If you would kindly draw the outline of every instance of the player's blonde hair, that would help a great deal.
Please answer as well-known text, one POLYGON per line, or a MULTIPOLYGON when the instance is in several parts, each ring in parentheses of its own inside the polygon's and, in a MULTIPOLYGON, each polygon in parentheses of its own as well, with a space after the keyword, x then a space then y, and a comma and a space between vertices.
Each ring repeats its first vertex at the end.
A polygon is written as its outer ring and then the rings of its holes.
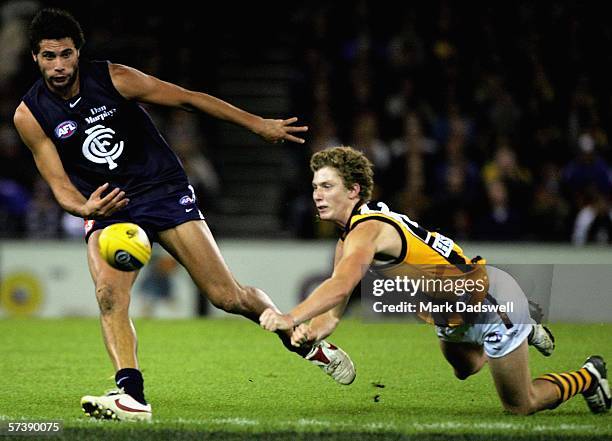
POLYGON ((337 170, 344 183, 345 187, 350 190, 355 183, 360 184, 360 191, 359 196, 364 201, 370 200, 374 184, 373 179, 373 165, 367 157, 363 153, 348 146, 339 146, 330 148, 317 152, 311 157, 310 166, 312 172, 314 173, 324 167, 331 167, 337 170))

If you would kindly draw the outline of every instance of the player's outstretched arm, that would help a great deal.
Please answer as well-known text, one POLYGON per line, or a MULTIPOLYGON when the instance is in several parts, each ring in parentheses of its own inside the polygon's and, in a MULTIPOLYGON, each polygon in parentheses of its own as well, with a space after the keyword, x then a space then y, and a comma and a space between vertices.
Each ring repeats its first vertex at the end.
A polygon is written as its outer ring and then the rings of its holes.
POLYGON ((345 241, 342 257, 337 264, 331 277, 325 281, 305 300, 297 306, 288 314, 282 314, 267 308, 260 317, 260 325, 265 329, 271 331, 291 329, 315 317, 347 303, 348 299, 370 265, 377 250, 377 238, 380 234, 382 223, 376 222, 365 222, 356 227, 347 237, 345 241))
POLYGON ((293 329, 291 337, 291 344, 296 347, 307 345, 311 346, 316 343, 326 338, 333 333, 339 323, 347 302, 337 306, 331 310, 314 318, 308 323, 303 323, 293 329))
POLYGON ((206 113, 212 116, 247 128, 269 142, 275 143, 287 140, 298 143, 304 143, 304 139, 296 136, 308 130, 308 126, 293 126, 299 120, 295 117, 287 119, 265 119, 245 111, 213 96, 200 92, 192 91, 149 75, 130 67, 118 64, 110 64, 109 69, 114 86, 123 97, 141 102, 180 108, 189 111, 195 110, 206 113))
POLYGON ((37 167, 42 176, 51 188, 57 201, 64 210, 76 216, 91 219, 107 216, 126 206, 129 200, 125 198, 125 193, 116 188, 104 196, 101 194, 108 188, 108 184, 104 184, 94 191, 88 199, 83 196, 72 183, 65 171, 56 148, 52 141, 44 132, 26 105, 22 102, 17 109, 14 116, 14 124, 22 140, 32 152, 37 167))
MULTIPOLYGON (((307 324, 303 323, 294 329, 291 337, 291 341, 294 346, 298 347, 305 344, 310 345, 322 340, 332 334, 338 325, 348 303, 349 298, 347 297, 345 302, 338 305, 325 313, 315 317, 307 324)), ((334 256, 334 269, 337 267, 343 256, 344 244, 343 240, 338 240, 337 243, 334 256)))
POLYGON ((311 328, 310 324, 303 323, 298 326, 294 328, 291 337, 291 344, 296 347, 301 347, 299 346, 306 345, 311 346, 315 344, 318 340, 316 332, 311 328))

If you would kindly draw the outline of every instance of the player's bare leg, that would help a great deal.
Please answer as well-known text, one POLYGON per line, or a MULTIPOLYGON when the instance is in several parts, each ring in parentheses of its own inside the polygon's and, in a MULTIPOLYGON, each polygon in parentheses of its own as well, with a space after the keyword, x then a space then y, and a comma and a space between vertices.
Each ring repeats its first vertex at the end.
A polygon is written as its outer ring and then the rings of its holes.
POLYGON ((205 294, 214 306, 228 312, 242 315, 257 323, 259 316, 267 307, 278 310, 269 297, 261 289, 240 285, 233 276, 225 262, 208 226, 204 221, 190 221, 159 233, 160 244, 184 266, 201 292, 205 294))
POLYGON ((460 342, 452 342, 440 340, 440 345, 442 352, 446 359, 452 365, 456 377, 463 380, 480 371, 486 362, 486 358, 482 346, 477 344, 460 342))
POLYGON ((543 409, 555 407, 559 398, 556 390, 552 383, 539 379, 532 380, 528 362, 528 344, 525 340, 519 347, 510 353, 500 358, 489 358, 489 366, 499 396, 505 409, 510 412, 524 415, 533 413, 543 409))
POLYGON ((490 368, 498 393, 505 409, 511 412, 521 414, 530 414, 545 409, 552 409, 578 394, 583 395, 591 412, 596 413, 608 413, 612 405, 612 400, 608 383, 606 366, 602 356, 591 356, 579 370, 559 373, 548 373, 532 380, 528 364, 528 345, 526 340, 517 349, 503 357, 489 359, 490 368))
MULTIPOLYGON (((261 289, 240 285, 233 276, 224 260, 212 234, 205 221, 190 221, 159 233, 159 242, 171 255, 186 268, 200 292, 204 293, 214 306, 230 313, 240 314, 257 323, 260 315, 267 308, 278 309, 267 295, 261 289)), ((287 330, 278 333, 286 348, 303 356, 307 354, 310 348, 294 348, 290 342, 290 334, 287 330)))
POLYGON ((124 368, 138 368, 137 353, 137 339, 135 330, 128 313, 130 300, 130 291, 138 272, 124 272, 114 269, 104 261, 99 252, 98 240, 101 230, 92 233, 88 241, 88 264, 95 285, 96 295, 100 311, 101 326, 105 344, 112 362, 116 370, 124 368))
POLYGON ((81 405, 84 412, 89 416, 97 418, 128 420, 151 420, 151 406, 146 403, 142 375, 138 369, 136 332, 129 315, 130 291, 138 272, 123 272, 110 267, 102 258, 99 252, 98 241, 101 229, 92 233, 88 241, 88 264, 95 286, 97 299, 99 306, 102 331, 106 347, 116 371, 115 381, 119 389, 103 396, 88 395, 81 398, 81 405))
MULTIPOLYGON (((204 221, 191 221, 159 233, 159 243, 185 267, 201 292, 206 294, 213 305, 228 312, 242 315, 257 323, 262 312, 268 308, 279 310, 265 292, 257 288, 240 285, 233 276, 225 262, 210 230, 204 221)), ((336 381, 342 384, 350 384, 355 378, 355 369, 347 354, 340 349, 323 341, 314 346, 305 345, 300 347, 292 347, 290 339, 291 331, 279 331, 277 333, 287 349, 320 366, 323 362, 329 369, 325 371, 336 381)))

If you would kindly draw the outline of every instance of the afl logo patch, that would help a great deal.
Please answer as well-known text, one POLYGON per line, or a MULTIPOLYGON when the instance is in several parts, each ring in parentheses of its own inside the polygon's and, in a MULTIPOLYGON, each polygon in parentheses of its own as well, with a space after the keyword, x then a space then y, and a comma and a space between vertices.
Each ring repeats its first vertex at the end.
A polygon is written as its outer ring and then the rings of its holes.
POLYGON ((484 338, 485 341, 491 343, 497 343, 501 341, 502 340, 502 336, 500 333, 496 332, 492 332, 487 334, 486 334, 484 338))
POLYGON ((189 196, 183 196, 179 201, 180 204, 184 206, 194 204, 195 202, 194 198, 193 198, 189 196))
POLYGON ((72 121, 64 121, 57 126, 54 131, 57 138, 64 139, 68 138, 74 134, 77 130, 77 126, 76 122, 72 121))

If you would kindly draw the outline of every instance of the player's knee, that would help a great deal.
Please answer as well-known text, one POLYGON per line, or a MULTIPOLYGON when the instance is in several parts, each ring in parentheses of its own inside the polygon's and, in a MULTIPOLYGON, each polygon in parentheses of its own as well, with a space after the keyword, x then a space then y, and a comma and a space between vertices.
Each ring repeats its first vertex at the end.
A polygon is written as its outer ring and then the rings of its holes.
POLYGON ((461 380, 465 380, 473 374, 473 372, 466 370, 460 369, 454 369, 454 373, 457 379, 461 380))
POLYGON ((240 294, 233 289, 228 289, 216 293, 212 295, 209 294, 209 298, 213 306, 226 312, 233 313, 239 312, 240 306, 240 294))
POLYGON ((465 380, 471 376, 479 372, 482 364, 477 361, 472 362, 454 363, 453 369, 455 377, 460 380, 465 380))
POLYGON ((537 410, 532 400, 525 398, 526 399, 510 400, 506 400, 502 399, 502 405, 506 411, 518 415, 529 415, 533 413, 537 410))
POLYGON ((105 315, 114 312, 126 303, 116 288, 115 288, 110 284, 101 283, 96 286, 96 296, 101 314, 105 315))
POLYGON ((244 314, 253 311, 257 302, 260 297, 257 288, 246 286, 235 285, 231 287, 225 287, 225 289, 215 289, 215 291, 208 294, 211 302, 214 306, 227 312, 237 314, 244 314))
POLYGON ((531 406, 527 404, 517 405, 513 405, 504 403, 503 407, 507 411, 514 414, 519 415, 529 415, 533 413, 534 413, 535 409, 531 406))

